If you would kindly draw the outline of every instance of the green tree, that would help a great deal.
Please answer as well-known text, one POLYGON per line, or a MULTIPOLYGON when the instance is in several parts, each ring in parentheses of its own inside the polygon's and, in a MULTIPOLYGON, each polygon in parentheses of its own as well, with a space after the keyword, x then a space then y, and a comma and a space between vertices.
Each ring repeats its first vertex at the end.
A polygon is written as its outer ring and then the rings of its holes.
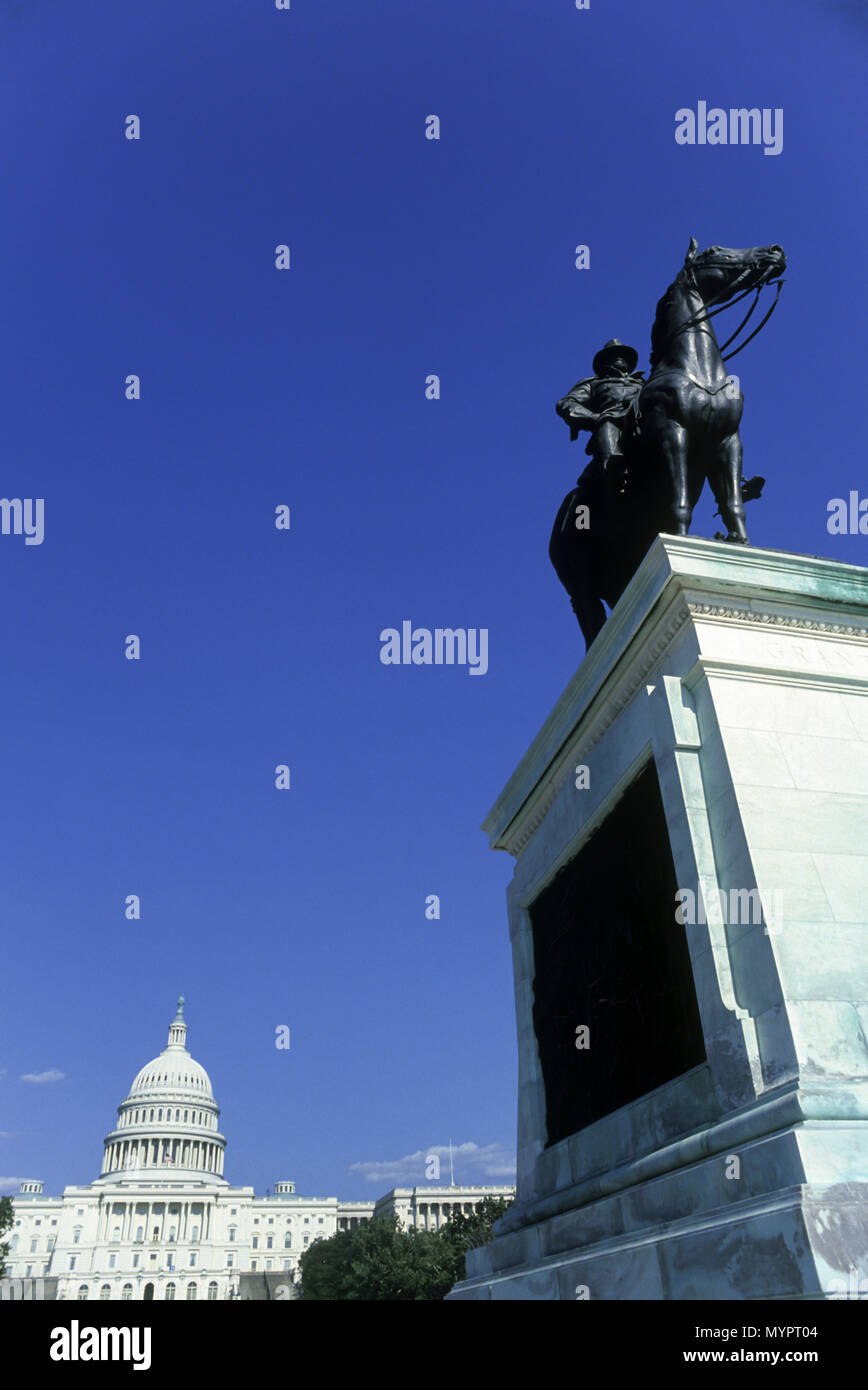
POLYGON ((454 1284, 465 1277, 465 1252, 492 1239, 492 1223, 508 1208, 505 1200, 488 1198, 478 1203, 472 1215, 456 1214, 440 1231, 402 1230, 396 1217, 379 1218, 315 1244, 301 1256, 300 1267, 303 1300, 408 1301, 443 1300, 454 1284))
POLYGON ((12 1227, 14 1220, 14 1210, 11 1198, 7 1196, 0 1198, 0 1278, 6 1278, 6 1258, 9 1253, 9 1243, 3 1241, 3 1237, 7 1234, 12 1227))
POLYGON ((488 1197, 476 1204, 471 1214, 456 1212, 438 1234, 450 1252, 449 1281, 443 1291, 432 1296, 444 1298, 454 1284, 466 1278, 466 1266, 465 1257, 468 1251, 488 1244, 493 1238, 493 1224, 507 1211, 509 1204, 505 1199, 488 1197))

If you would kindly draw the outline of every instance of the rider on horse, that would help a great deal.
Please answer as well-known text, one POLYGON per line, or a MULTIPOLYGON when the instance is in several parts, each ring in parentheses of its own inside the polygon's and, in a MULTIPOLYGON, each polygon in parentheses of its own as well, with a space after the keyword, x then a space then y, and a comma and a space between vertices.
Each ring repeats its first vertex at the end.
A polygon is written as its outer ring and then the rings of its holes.
POLYGON ((639 355, 634 349, 613 338, 593 358, 594 376, 580 380, 557 404, 556 411, 570 427, 571 441, 575 440, 582 429, 591 430, 591 436, 585 451, 594 460, 582 476, 597 480, 604 474, 614 492, 622 491, 629 445, 636 432, 638 396, 644 382, 643 373, 634 371, 639 355))

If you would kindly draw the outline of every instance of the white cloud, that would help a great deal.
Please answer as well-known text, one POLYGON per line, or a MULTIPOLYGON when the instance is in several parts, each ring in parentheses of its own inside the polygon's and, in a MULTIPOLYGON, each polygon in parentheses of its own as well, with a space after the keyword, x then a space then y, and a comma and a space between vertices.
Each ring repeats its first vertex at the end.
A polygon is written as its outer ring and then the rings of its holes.
POLYGON ((24 1082, 40 1084, 59 1081, 65 1078, 65 1073, 53 1068, 40 1073, 27 1073, 20 1076, 20 1080, 24 1082))
MULTIPOLYGON (((450 1174, 450 1145, 436 1144, 394 1160, 360 1162, 350 1165, 350 1171, 359 1173, 369 1182, 394 1186, 415 1185, 435 1182, 448 1183, 450 1174), (432 1156, 436 1156, 440 1163, 440 1178, 426 1178, 426 1169, 432 1156)), ((478 1184, 481 1177, 505 1184, 514 1184, 516 1167, 514 1152, 498 1144, 480 1146, 472 1142, 453 1146, 452 1151, 456 1182, 462 1185, 478 1184)))
POLYGON ((17 1177, 0 1177, 0 1195, 10 1195, 17 1193, 23 1180, 17 1177))

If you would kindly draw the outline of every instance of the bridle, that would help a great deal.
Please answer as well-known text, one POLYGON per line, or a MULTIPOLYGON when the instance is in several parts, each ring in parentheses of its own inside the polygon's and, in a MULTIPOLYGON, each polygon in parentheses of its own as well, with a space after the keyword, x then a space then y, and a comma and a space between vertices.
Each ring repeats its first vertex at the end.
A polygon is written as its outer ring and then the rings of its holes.
MULTIPOLYGON (((748 311, 736 329, 720 348, 722 361, 730 360, 752 341, 767 323, 778 304, 784 281, 781 277, 776 280, 764 281, 755 286, 755 298, 748 311), (738 347, 728 354, 724 351, 736 338, 749 321, 758 304, 761 291, 765 286, 776 283, 776 294, 771 306, 759 324, 738 347)), ((737 277, 733 285, 723 288, 710 299, 704 302, 703 308, 672 330, 663 345, 654 355, 659 362, 672 339, 678 334, 700 326, 724 310, 735 306, 754 291, 749 287, 733 297, 733 292, 744 278, 752 272, 753 266, 745 266, 737 277), (725 294, 725 302, 719 302, 725 294), (717 303, 719 307, 711 309, 717 303)), ((682 268, 676 280, 686 280, 688 290, 700 294, 692 264, 682 268)), ((729 265, 726 260, 703 260, 703 266, 722 267, 729 265)))

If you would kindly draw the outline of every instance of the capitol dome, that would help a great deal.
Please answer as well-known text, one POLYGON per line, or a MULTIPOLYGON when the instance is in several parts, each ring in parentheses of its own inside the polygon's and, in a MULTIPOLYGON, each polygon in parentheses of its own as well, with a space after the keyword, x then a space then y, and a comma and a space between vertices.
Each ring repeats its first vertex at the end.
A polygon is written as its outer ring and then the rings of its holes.
POLYGON ((118 1108, 118 1126, 106 1137, 101 1179, 140 1181, 158 1176, 162 1183, 176 1175, 186 1182, 198 1176, 210 1183, 222 1181, 225 1139, 218 1129, 219 1111, 206 1070, 190 1055, 186 1045, 187 1026, 184 1017, 184 999, 181 995, 164 1050, 137 1073, 126 1098, 118 1108))

